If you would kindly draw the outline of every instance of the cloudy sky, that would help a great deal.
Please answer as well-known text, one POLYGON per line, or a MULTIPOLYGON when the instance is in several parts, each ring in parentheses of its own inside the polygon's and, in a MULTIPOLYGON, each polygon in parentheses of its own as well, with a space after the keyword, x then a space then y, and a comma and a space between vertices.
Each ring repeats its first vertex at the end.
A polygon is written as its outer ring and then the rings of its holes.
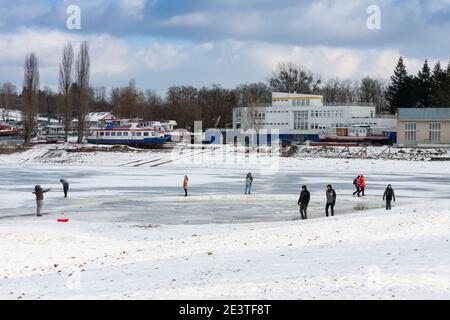
POLYGON ((10 81, 21 86, 23 71, 23 61, 27 52, 36 52, 40 61, 41 84, 57 88, 57 71, 63 45, 70 40, 76 48, 83 39, 90 43, 92 66, 91 84, 110 87, 126 85, 132 77, 142 89, 155 89, 162 94, 168 86, 188 84, 198 86, 218 84, 228 87, 247 82, 264 81, 279 61, 291 61, 301 64, 325 78, 334 77, 357 79, 366 75, 388 79, 399 56, 404 55, 410 72, 416 72, 426 57, 433 62, 440 60, 446 64, 450 59, 450 0, 77 0, 0 0, 0 83, 10 81), (66 11, 70 5, 78 5, 81 10, 81 30, 69 30, 65 24, 69 16, 66 11), (381 10, 381 30, 370 30, 367 26, 369 5, 377 5, 381 10))

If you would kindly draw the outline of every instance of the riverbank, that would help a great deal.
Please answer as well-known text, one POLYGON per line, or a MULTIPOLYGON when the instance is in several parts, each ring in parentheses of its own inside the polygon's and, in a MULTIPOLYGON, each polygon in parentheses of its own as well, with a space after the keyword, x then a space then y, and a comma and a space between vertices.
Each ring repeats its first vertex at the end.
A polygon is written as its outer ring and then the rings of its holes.
POLYGON ((446 201, 434 201, 430 204, 411 205, 388 212, 380 209, 360 214, 300 221, 225 225, 176 226, 81 222, 57 223, 53 217, 18 219, 0 222, 0 248, 3 257, 0 261, 0 298, 5 299, 409 299, 450 299, 450 257, 447 253, 450 248, 450 212, 446 201))

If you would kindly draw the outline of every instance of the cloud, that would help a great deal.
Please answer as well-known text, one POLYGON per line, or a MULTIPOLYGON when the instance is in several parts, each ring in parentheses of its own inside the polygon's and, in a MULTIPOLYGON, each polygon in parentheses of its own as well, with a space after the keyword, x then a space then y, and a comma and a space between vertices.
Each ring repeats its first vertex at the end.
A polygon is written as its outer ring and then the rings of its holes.
POLYGON ((189 49, 182 46, 178 46, 171 44, 154 43, 138 51, 135 61, 135 63, 140 62, 147 68, 151 70, 173 70, 178 66, 185 62, 189 59, 189 49))
POLYGON ((143 11, 146 5, 147 1, 145 0, 119 0, 119 6, 122 11, 126 17, 134 19, 141 20, 144 18, 144 13, 143 11))
POLYGON ((57 31, 40 30, 28 29, 24 28, 14 33, 0 34, 0 69, 2 73, 2 78, 0 81, 14 81, 20 85, 23 72, 22 67, 26 54, 33 52, 37 54, 39 60, 42 83, 57 87, 57 78, 60 59, 63 46, 68 42, 72 43, 76 52, 81 41, 88 41, 90 46, 90 52, 92 69, 91 72, 93 78, 98 77, 106 78, 116 75, 121 75, 127 68, 129 61, 128 45, 126 41, 118 38, 112 37, 108 35, 90 35, 86 37, 80 35, 68 34, 57 31))
POLYGON ((27 52, 36 51, 40 60, 42 83, 57 87, 57 73, 61 49, 68 40, 76 47, 83 40, 90 41, 93 84, 115 86, 126 84, 131 77, 143 88, 153 88, 161 92, 171 85, 188 84, 199 86, 215 83, 230 87, 242 82, 264 81, 274 67, 281 61, 291 61, 304 65, 325 78, 334 77, 357 79, 367 75, 385 78, 390 76, 399 56, 405 56, 409 72, 416 73, 426 57, 433 63, 439 59, 444 64, 449 59, 450 39, 447 34, 450 27, 450 0, 281 0, 277 1, 265 0, 193 0, 187 1, 165 0, 50 0, 20 0, 12 1, 0 0, 0 82, 13 81, 20 86, 23 75, 23 60, 27 52), (66 7, 70 4, 79 4, 82 10, 82 30, 70 31, 66 29, 66 7), (373 31, 366 29, 367 5, 379 4, 382 15, 382 30, 373 31))
POLYGON ((176 15, 165 21, 157 22, 156 25, 164 27, 204 27, 209 26, 211 22, 209 18, 204 13, 200 12, 196 12, 183 15, 176 15))

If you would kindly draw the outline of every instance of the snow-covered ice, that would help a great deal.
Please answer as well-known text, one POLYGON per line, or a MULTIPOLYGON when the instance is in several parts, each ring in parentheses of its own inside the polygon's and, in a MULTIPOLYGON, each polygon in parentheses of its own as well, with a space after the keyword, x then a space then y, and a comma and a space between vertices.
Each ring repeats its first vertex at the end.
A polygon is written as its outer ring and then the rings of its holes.
POLYGON ((0 156, 0 244, 0 299, 54 299, 58 298, 119 299, 208 299, 213 298, 236 299, 348 299, 381 298, 450 299, 450 242, 450 202, 446 186, 450 176, 450 168, 446 162, 386 160, 277 158, 278 169, 268 173, 244 158, 225 161, 211 150, 201 151, 201 160, 178 151, 68 153, 53 146, 39 146, 22 153, 0 156), (309 216, 313 219, 300 221, 297 204, 299 188, 302 184, 308 185, 312 195, 309 216), (34 199, 31 193, 35 184, 53 187, 46 195, 44 210, 48 214, 40 219, 34 216, 34 199), (324 218, 324 188, 329 183, 333 184, 338 194, 336 217, 324 218), (364 172, 368 185, 366 199, 352 198, 353 177, 364 172), (394 186, 398 200, 390 213, 383 209, 382 192, 389 182, 394 186), (243 196, 244 177, 251 170, 255 179, 252 196, 243 196), (182 197, 181 183, 185 173, 191 177, 190 198, 182 197), (65 178, 72 184, 68 199, 63 199, 59 178, 65 178), (56 223, 60 217, 69 217, 70 223, 56 223))

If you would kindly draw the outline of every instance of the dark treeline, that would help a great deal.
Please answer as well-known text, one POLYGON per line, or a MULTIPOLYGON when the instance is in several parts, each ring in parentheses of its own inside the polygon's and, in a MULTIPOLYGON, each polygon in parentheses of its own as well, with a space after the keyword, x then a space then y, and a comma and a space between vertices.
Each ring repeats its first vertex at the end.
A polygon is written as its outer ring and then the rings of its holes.
MULTIPOLYGON (((194 121, 201 120, 205 128, 230 127, 232 122, 232 109, 237 106, 253 106, 270 104, 272 91, 324 95, 324 104, 371 104, 376 106, 378 114, 388 113, 395 114, 399 107, 450 107, 450 63, 444 70, 439 62, 431 70, 426 59, 422 69, 415 75, 408 74, 402 57, 398 62, 390 81, 368 77, 358 81, 335 78, 324 81, 317 75, 295 63, 280 63, 265 82, 242 84, 232 89, 224 88, 219 85, 198 88, 191 86, 171 86, 162 97, 153 90, 140 90, 132 79, 128 86, 109 89, 102 86, 89 86, 89 72, 90 64, 87 45, 85 42, 76 58, 69 43, 64 48, 59 71, 59 91, 55 92, 49 87, 40 88, 33 84, 36 88, 27 91, 25 81, 23 90, 19 90, 11 83, 0 84, 0 107, 3 111, 0 117, 4 119, 9 110, 16 109, 25 111, 27 105, 33 105, 32 109, 45 117, 58 117, 64 123, 73 118, 81 119, 89 111, 111 111, 119 118, 142 118, 148 120, 176 120, 181 128, 192 128, 194 121), (33 90, 36 90, 37 99, 33 98, 33 90)), ((34 76, 38 78, 38 68, 34 76)))
POLYGON ((432 72, 426 59, 424 65, 417 75, 412 75, 408 74, 403 58, 400 58, 394 71, 394 74, 391 78, 391 83, 386 92, 386 97, 388 104, 388 112, 395 113, 399 107, 421 107, 425 108, 434 107, 450 107, 450 62, 444 70, 439 61, 434 67, 432 72))

